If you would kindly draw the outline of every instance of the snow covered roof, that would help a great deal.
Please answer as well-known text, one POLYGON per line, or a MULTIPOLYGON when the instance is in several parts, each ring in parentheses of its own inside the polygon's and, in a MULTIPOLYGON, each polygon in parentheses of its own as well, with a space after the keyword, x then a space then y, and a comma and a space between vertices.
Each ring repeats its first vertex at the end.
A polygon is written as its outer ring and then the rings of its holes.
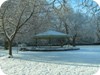
POLYGON ((55 31, 50 30, 42 33, 40 33, 34 36, 36 38, 63 38, 61 37, 65 38, 63 37, 69 37, 69 35, 67 34, 55 31))

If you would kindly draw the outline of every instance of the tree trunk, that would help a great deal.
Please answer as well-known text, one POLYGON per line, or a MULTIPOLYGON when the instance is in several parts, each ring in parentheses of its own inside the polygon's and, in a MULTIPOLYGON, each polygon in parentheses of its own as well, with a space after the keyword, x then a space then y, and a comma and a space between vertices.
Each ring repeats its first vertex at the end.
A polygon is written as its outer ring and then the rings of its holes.
POLYGON ((73 38, 73 42, 72 43, 75 48, 76 45, 76 38, 73 38))
POLYGON ((9 45, 9 58, 12 58, 13 57, 12 52, 12 41, 8 41, 9 45))
POLYGON ((38 46, 37 39, 35 41, 35 46, 37 47, 38 46))
POLYGON ((66 34, 69 34, 68 25, 66 23, 65 26, 66 34))
POLYGON ((4 49, 7 50, 8 50, 8 41, 6 40, 4 40, 4 49))
POLYGON ((73 37, 72 45, 75 47, 76 45, 76 40, 77 34, 74 36, 73 37))

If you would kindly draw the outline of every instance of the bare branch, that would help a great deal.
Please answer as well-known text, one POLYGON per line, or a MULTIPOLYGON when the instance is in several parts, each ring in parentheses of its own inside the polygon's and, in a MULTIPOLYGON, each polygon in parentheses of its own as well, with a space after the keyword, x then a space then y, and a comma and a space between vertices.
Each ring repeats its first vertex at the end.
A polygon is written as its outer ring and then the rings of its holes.
POLYGON ((17 25, 12 22, 8 20, 7 20, 9 23, 16 26, 17 25))
POLYGON ((8 34, 5 29, 5 25, 4 27, 5 23, 4 21, 5 15, 7 10, 10 5, 11 4, 8 4, 5 9, 3 13, 1 18, 2 20, 2 24, 4 33, 7 39, 10 40, 10 38, 8 34))
POLYGON ((25 6, 24 9, 22 11, 18 21, 17 28, 19 26, 22 18, 24 12, 26 8, 25 6))
POLYGON ((34 13, 34 7, 33 10, 30 14, 28 18, 19 26, 18 27, 19 29, 31 18, 34 13))

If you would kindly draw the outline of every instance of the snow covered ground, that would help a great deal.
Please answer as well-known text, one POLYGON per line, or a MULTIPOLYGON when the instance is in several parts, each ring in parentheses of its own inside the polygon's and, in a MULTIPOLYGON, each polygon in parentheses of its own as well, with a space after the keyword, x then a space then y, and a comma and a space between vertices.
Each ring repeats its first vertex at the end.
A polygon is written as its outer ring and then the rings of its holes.
POLYGON ((8 75, 92 75, 99 70, 100 66, 100 46, 79 46, 80 48, 80 50, 70 51, 66 51, 50 52, 36 52, 24 51, 26 52, 19 51, 17 55, 17 51, 16 49, 18 48, 13 48, 14 50, 13 49, 14 58, 6 58, 8 57, 4 56, 8 54, 8 52, 1 49, 0 50, 0 65, 3 71, 8 75))

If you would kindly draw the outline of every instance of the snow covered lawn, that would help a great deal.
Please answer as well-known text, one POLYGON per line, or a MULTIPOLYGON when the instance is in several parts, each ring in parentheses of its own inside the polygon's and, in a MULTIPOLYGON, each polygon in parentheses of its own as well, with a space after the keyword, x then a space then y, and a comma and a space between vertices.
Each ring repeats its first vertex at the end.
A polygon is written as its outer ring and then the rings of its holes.
POLYGON ((32 61, 29 61, 17 59, 12 58, 14 59, 10 59, 4 58, 6 59, 0 59, 0 62, 2 69, 4 72, 5 73, 8 75, 93 75, 98 69, 99 68, 94 65, 89 66, 87 65, 88 66, 84 65, 86 66, 82 65, 73 65, 75 64, 71 65, 72 64, 68 65, 56 64, 51 63, 53 64, 49 63, 44 63, 32 61))
POLYGON ((27 51, 25 52, 21 52, 21 51, 17 54, 16 48, 15 47, 13 52, 14 54, 14 58, 8 58, 4 56, 7 54, 7 51, 0 50, 0 64, 1 68, 5 74, 6 73, 8 75, 92 75, 99 70, 100 66, 100 46, 80 46, 81 50, 73 51, 69 51, 53 52, 31 52, 27 51))

